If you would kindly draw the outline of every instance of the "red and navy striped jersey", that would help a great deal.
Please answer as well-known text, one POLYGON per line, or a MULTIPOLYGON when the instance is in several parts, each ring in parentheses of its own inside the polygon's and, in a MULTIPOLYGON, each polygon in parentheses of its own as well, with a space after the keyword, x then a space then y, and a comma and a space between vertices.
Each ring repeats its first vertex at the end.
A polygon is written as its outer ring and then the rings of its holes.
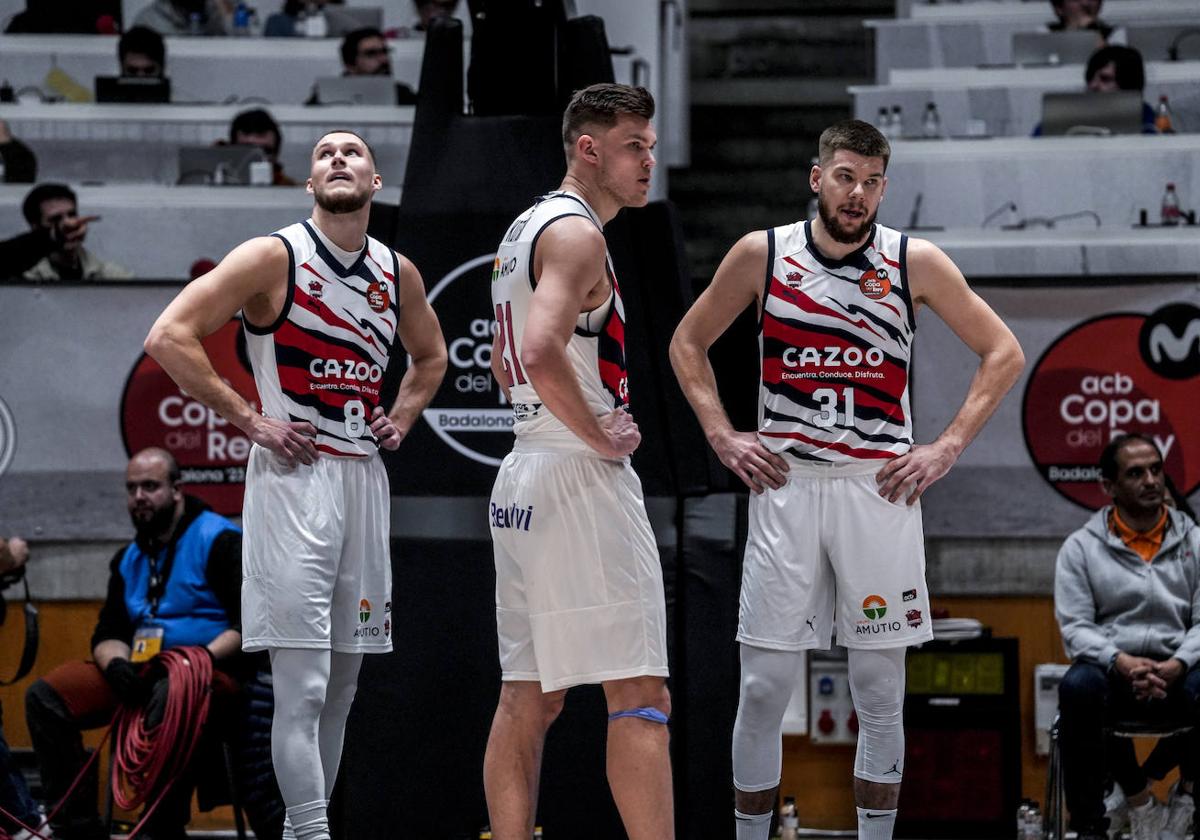
POLYGON ((273 235, 285 243, 289 256, 288 287, 285 305, 276 322, 262 329, 245 322, 248 350, 264 415, 284 421, 308 421, 317 428, 316 448, 324 455, 362 457, 377 453, 377 443, 369 427, 371 414, 380 401, 380 387, 396 334, 399 307, 397 281, 399 265, 395 251, 369 236, 356 260, 346 267, 323 242, 311 220, 286 227, 273 235))
POLYGON ((895 230, 876 224, 863 247, 836 261, 823 256, 812 242, 811 222, 805 221, 767 231, 769 249, 760 330, 761 379, 759 407, 759 438, 768 449, 807 460, 841 462, 892 458, 906 453, 913 443, 913 430, 909 397, 909 370, 915 322, 906 269, 907 236, 895 230))
MULTIPOLYGON (((515 419, 514 431, 517 436, 537 434, 571 434, 565 425, 545 408, 525 372, 521 357, 523 333, 537 279, 534 275, 533 261, 537 240, 549 225, 565 217, 582 216, 602 230, 598 217, 582 198, 570 192, 560 191, 543 196, 512 223, 498 249, 492 277, 491 290, 494 312, 499 329, 503 331, 503 360, 509 379, 515 419)), ((597 309, 579 315, 566 352, 588 404, 597 416, 628 406, 629 398, 625 351, 625 310, 610 256, 606 253, 606 269, 612 289, 608 299, 597 309)))

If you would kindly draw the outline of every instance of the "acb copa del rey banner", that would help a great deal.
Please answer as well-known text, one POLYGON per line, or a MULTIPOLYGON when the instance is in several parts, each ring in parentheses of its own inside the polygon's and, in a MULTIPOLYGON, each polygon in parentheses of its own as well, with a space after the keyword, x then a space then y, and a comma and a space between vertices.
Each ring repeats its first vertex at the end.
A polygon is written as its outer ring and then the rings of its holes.
MULTIPOLYGON (((174 455, 181 469, 181 479, 188 492, 204 500, 217 512, 227 515, 241 515, 246 465, 251 444, 239 429, 182 390, 152 357, 142 355, 135 364, 125 384, 120 407, 120 423, 126 450, 130 454, 151 446, 166 448, 174 455)), ((240 321, 233 320, 202 342, 217 374, 256 409, 260 408, 254 381, 245 351, 240 321)))
MULTIPOLYGON (((1154 437, 1164 455, 1166 472, 1180 492, 1190 496, 1200 488, 1200 292, 1194 277, 1176 282, 1147 278, 1137 281, 1081 280, 1046 286, 1033 279, 975 284, 974 289, 998 312, 1020 340, 1026 356, 1026 371, 979 438, 968 448, 950 474, 931 488, 924 501, 927 532, 936 535, 1063 535, 1078 527, 1089 512, 1108 503, 1099 480, 1098 456, 1114 435, 1137 431, 1154 437)), ((929 312, 918 316, 914 394, 918 443, 931 441, 948 424, 962 402, 975 368, 975 357, 929 312)))
POLYGON ((1098 316, 1068 327, 1035 361, 1023 395, 1023 429, 1030 455, 1043 478, 1062 496, 1087 508, 1096 509, 1109 502, 1099 483, 1098 454, 1114 435, 1135 431, 1152 436, 1164 456, 1166 472, 1185 496, 1200 485, 1200 309, 1188 303, 1172 303, 1148 313, 1124 312, 1098 316))

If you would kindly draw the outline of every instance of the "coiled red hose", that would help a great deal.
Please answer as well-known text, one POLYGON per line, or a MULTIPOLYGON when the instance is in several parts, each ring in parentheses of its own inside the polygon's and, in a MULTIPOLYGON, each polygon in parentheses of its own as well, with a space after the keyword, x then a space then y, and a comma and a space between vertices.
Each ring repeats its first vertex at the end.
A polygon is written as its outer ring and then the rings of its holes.
POLYGON ((113 757, 112 790, 114 801, 122 809, 133 810, 155 797, 129 836, 130 840, 137 835, 161 802, 168 790, 186 770, 198 744, 208 714, 211 698, 212 660, 203 649, 195 647, 169 649, 156 657, 157 665, 165 669, 169 687, 163 719, 159 725, 147 729, 145 708, 122 706, 115 719, 116 735, 113 757))

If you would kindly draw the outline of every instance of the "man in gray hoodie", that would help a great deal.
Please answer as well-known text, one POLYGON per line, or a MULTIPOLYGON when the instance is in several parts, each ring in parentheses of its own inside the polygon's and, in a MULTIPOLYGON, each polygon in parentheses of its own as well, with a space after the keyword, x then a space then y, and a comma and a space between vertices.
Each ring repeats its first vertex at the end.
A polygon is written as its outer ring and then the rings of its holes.
POLYGON ((1071 665, 1059 688, 1060 724, 1066 803, 1080 840, 1107 838, 1103 789, 1109 773, 1127 795, 1134 838, 1191 837, 1193 767, 1200 745, 1200 617, 1200 526, 1167 504, 1162 456, 1153 438, 1138 433, 1116 437, 1102 453, 1099 464, 1104 488, 1113 501, 1067 538, 1058 555, 1055 582, 1056 614, 1071 665), (1196 724, 1181 770, 1182 780, 1172 791, 1168 809, 1154 797, 1128 739, 1104 739, 1103 727, 1130 719, 1148 721, 1181 720, 1196 724))

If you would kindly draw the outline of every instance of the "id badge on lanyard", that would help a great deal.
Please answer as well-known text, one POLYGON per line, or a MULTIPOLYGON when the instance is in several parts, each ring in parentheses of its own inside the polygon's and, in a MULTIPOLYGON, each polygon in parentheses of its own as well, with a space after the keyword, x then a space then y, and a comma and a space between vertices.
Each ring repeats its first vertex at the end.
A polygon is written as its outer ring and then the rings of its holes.
POLYGON ((148 661, 161 652, 164 634, 164 627, 146 624, 138 627, 134 635, 131 656, 132 663, 140 663, 148 661))

